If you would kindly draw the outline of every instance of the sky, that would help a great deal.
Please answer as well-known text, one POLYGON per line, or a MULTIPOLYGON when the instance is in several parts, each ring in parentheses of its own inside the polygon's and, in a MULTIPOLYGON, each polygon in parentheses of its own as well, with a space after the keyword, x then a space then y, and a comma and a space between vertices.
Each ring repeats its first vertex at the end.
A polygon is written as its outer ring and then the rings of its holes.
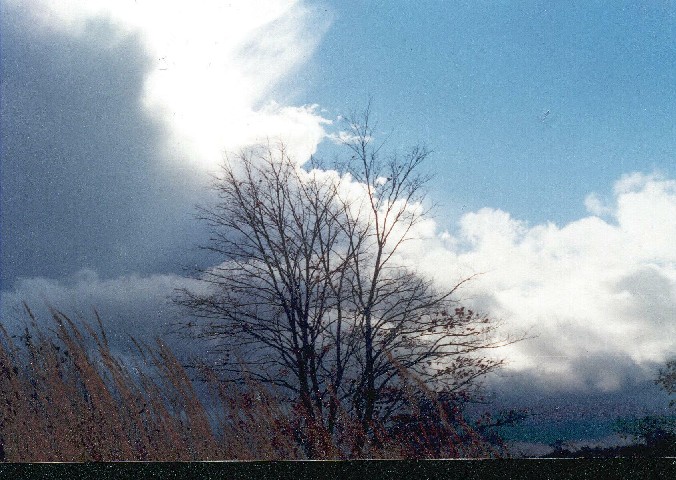
POLYGON ((193 284, 189 271, 219 262, 198 248, 208 239, 205 226, 195 219, 195 206, 211 201, 207 182, 227 153, 270 138, 283 140, 300 164, 313 155, 328 158, 343 153, 333 140, 341 133, 341 118, 371 102, 376 132, 393 151, 422 142, 434 152, 426 168, 432 175, 429 198, 438 205, 402 254, 444 286, 478 273, 460 292, 460 300, 502 320, 507 331, 524 331, 533 337, 502 352, 509 362, 504 372, 490 380, 497 401, 559 412, 560 425, 585 417, 588 426, 609 421, 607 414, 662 410, 667 402, 651 384, 659 365, 676 353, 676 2, 669 0, 539 2, 535 1, 410 2, 390 1, 206 1, 192 3, 140 0, 0 0, 1 281, 2 322, 15 321, 19 301, 87 312, 94 306, 108 316, 113 332, 153 335, 172 331, 179 314, 168 300, 175 288, 193 284))

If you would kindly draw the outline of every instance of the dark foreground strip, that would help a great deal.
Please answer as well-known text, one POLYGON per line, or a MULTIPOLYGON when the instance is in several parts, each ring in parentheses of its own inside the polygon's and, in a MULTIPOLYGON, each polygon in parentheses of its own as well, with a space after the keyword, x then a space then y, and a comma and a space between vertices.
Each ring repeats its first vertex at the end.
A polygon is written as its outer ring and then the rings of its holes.
POLYGON ((252 480, 282 478, 298 480, 351 479, 366 480, 389 479, 401 480, 416 479, 515 479, 526 478, 549 479, 587 479, 610 478, 653 479, 676 479, 676 458, 631 459, 627 458, 609 459, 578 459, 458 460, 408 461, 294 462, 198 462, 138 463, 134 462, 104 463, 0 464, 0 479, 94 479, 99 480, 116 479, 183 479, 194 478, 203 479, 252 480))

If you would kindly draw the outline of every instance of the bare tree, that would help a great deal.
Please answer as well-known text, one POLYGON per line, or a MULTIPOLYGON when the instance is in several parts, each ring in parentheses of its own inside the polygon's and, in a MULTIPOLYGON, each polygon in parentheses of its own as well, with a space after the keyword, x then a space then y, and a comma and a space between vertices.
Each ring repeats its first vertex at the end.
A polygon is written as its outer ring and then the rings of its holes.
POLYGON ((355 362, 358 367, 355 390, 351 391, 354 411, 367 435, 374 424, 385 422, 411 399, 406 386, 412 383, 418 390, 434 394, 437 399, 456 398, 470 389, 478 379, 501 365, 503 361, 477 354, 513 341, 495 338, 496 322, 460 306, 451 297, 467 279, 444 290, 436 287, 431 280, 417 273, 411 264, 403 264, 396 256, 404 243, 412 238, 416 226, 430 212, 423 208, 425 185, 430 178, 418 171, 430 152, 424 146, 416 146, 402 156, 381 154, 383 144, 374 144, 373 128, 369 122, 370 116, 368 107, 365 112, 348 120, 349 132, 345 145, 354 153, 345 167, 354 180, 366 187, 365 211, 344 221, 348 224, 362 222, 359 233, 348 235, 352 253, 348 267, 351 271, 349 294, 355 310, 355 324, 360 334, 355 362))
MULTIPOLYGON (((286 388, 296 395, 311 417, 322 414, 328 386, 331 382, 326 378, 327 332, 332 331, 335 338, 341 339, 340 283, 348 261, 345 251, 345 231, 339 219, 343 212, 335 180, 317 173, 308 175, 289 159, 282 144, 277 149, 267 146, 241 153, 234 162, 226 165, 215 185, 220 200, 216 207, 201 209, 202 216, 214 229, 209 249, 223 256, 223 263, 204 272, 202 278, 213 287, 206 295, 184 290, 180 302, 192 308, 198 315, 215 320, 207 325, 205 335, 222 339, 225 369, 234 373, 239 372, 243 363, 253 378, 286 388)), ((343 361, 339 350, 335 356, 334 365, 341 365, 343 361)))
POLYGON ((210 286, 205 292, 183 291, 178 301, 206 320, 202 332, 206 337, 219 339, 225 369, 236 374, 243 366, 253 378, 285 388, 302 406, 307 416, 334 436, 339 435, 341 417, 359 425, 358 439, 353 446, 355 456, 362 455, 378 426, 384 426, 407 406, 418 391, 445 401, 470 391, 478 379, 502 364, 484 352, 513 341, 495 338, 496 323, 460 306, 451 298, 463 281, 442 291, 402 259, 402 245, 415 235, 415 226, 427 215, 423 205, 426 177, 418 172, 430 151, 417 146, 402 156, 383 157, 381 145, 374 145, 368 110, 358 119, 350 120, 347 145, 353 157, 334 171, 301 168, 288 157, 283 145, 263 146, 242 153, 224 167, 214 186, 220 198, 216 205, 201 209, 202 217, 212 226, 213 236, 208 248, 222 256, 222 264, 201 273, 201 278, 210 286))

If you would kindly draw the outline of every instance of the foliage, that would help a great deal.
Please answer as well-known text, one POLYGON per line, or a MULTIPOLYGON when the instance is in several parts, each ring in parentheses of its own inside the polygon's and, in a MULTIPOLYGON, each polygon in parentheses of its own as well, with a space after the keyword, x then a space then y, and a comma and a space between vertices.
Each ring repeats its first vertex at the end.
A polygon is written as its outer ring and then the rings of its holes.
MULTIPOLYGON (((250 378, 240 386, 222 382, 216 372, 205 366, 199 367, 200 379, 210 387, 211 395, 199 395, 195 382, 166 345, 159 338, 152 348, 135 341, 137 362, 123 362, 113 354, 98 315, 99 332, 87 323, 77 323, 61 312, 52 311, 53 334, 46 334, 31 311, 26 307, 31 323, 21 336, 11 335, 0 325, 0 459, 13 462, 72 461, 157 461, 346 458, 358 440, 359 424, 343 423, 341 445, 298 404, 283 403, 272 388, 250 378)), ((422 438, 441 438, 445 445, 430 448, 426 442, 413 444, 381 424, 375 427, 377 441, 366 456, 373 458, 417 458, 423 456, 495 456, 502 453, 458 417, 453 425, 430 425, 418 429, 422 438), (451 435, 452 428, 462 428, 462 435, 451 435)), ((401 424, 423 425, 421 414, 407 419, 401 424)))
MULTIPOLYGON (((655 383, 668 393, 669 395, 673 395, 676 391, 676 359, 670 359, 665 365, 659 372, 657 379, 656 378, 655 383)), ((676 400, 671 400, 670 406, 676 405, 676 400)))
POLYGON ((167 347, 158 341, 155 349, 138 346, 147 368, 145 372, 135 371, 112 356, 105 334, 85 324, 85 335, 68 316, 56 311, 51 312, 57 338, 50 338, 37 327, 37 321, 30 310, 26 307, 32 323, 25 331, 19 345, 3 328, 0 346, 0 429, 2 458, 11 461, 102 461, 127 460, 188 460, 214 458, 223 454, 210 430, 208 419, 185 373, 167 347))
POLYGON ((616 424, 616 430, 625 436, 630 435, 642 440, 648 447, 662 447, 667 446, 676 447, 676 417, 666 416, 651 416, 637 418, 623 419, 619 419, 616 424))

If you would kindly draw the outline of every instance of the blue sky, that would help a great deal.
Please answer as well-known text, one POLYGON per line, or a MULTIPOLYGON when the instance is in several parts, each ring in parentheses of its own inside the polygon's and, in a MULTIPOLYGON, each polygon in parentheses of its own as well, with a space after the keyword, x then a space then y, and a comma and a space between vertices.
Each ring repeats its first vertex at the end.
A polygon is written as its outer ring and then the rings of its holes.
POLYGON ((129 331, 163 335, 177 315, 168 301, 175 288, 193 284, 185 270, 218 262, 197 247, 209 239, 205 227, 195 220, 195 204, 209 204, 208 181, 226 153, 268 139, 281 139, 301 163, 313 153, 329 159, 344 152, 330 140, 342 129, 338 116, 362 109, 371 97, 377 137, 388 140, 387 149, 398 150, 421 141, 435 151, 427 167, 432 174, 429 199, 440 204, 435 217, 426 218, 404 252, 407 260, 445 286, 475 273, 482 274, 460 291, 461 300, 503 321, 508 331, 529 331, 534 337, 502 352, 509 361, 503 375, 490 380, 504 405, 560 406, 574 421, 583 403, 593 423, 595 397, 639 410, 661 411, 668 404, 651 383, 660 364, 676 353, 676 4, 670 0, 622 2, 432 2, 289 0, 170 2, 155 0, 0 0, 2 201, 1 314, 6 322, 21 301, 83 311, 95 306, 112 320, 113 333, 124 339, 129 331))
POLYGON ((298 72, 300 99, 339 112, 356 108, 372 95, 381 126, 403 144, 424 141, 435 151, 432 168, 439 176, 433 185, 435 199, 445 203, 452 217, 484 206, 503 209, 528 222, 568 222, 584 214, 584 196, 593 191, 607 195, 614 181, 626 172, 659 170, 673 177, 676 147, 676 63, 676 16, 674 3, 658 1, 608 2, 481 1, 463 2, 350 1, 330 3, 333 21, 310 63, 309 73, 298 72))

